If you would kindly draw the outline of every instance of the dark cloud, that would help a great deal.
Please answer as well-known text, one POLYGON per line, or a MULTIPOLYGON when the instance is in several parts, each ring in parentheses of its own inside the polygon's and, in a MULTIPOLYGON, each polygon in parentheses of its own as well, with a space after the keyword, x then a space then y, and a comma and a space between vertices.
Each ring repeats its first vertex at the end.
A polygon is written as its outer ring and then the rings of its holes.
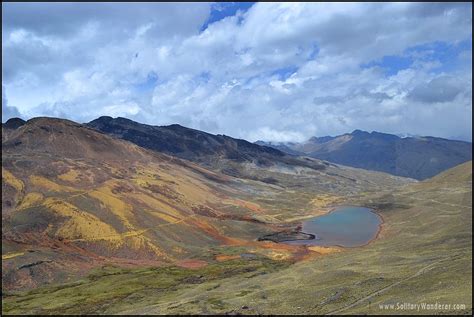
POLYGON ((200 27, 203 19, 207 19, 209 12, 209 4, 184 4, 178 5, 170 3, 76 3, 57 2, 59 3, 2 3, 2 24, 7 31, 13 29, 23 29, 41 36, 66 37, 75 36, 86 23, 99 23, 105 28, 101 31, 119 31, 133 33, 136 27, 150 23, 154 24, 150 32, 157 34, 166 34, 170 36, 178 34, 191 34, 196 32, 196 26, 200 27), (175 25, 171 28, 164 28, 171 23, 175 25))
POLYGON ((431 17, 435 16, 451 14, 455 13, 459 16, 463 16, 467 18, 473 18, 469 14, 470 10, 472 13, 472 3, 440 2, 432 3, 428 5, 424 3, 416 3, 412 6, 407 8, 406 13, 411 13, 416 15, 420 17, 431 17))
POLYGON ((417 86, 408 94, 408 98, 417 101, 428 103, 448 102, 452 101, 464 90, 463 87, 466 83, 462 83, 452 77, 446 76, 442 76, 433 79, 425 84, 421 84, 417 86))

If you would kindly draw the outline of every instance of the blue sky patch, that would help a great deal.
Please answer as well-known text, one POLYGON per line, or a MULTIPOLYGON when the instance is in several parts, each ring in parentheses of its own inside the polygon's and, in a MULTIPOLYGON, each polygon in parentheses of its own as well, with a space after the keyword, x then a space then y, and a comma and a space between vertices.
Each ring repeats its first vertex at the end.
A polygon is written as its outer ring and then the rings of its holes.
POLYGON ((213 23, 223 19, 229 16, 234 16, 239 10, 245 12, 256 2, 219 2, 212 5, 211 10, 210 16, 206 22, 205 22, 201 28, 201 32, 205 30, 208 26, 213 23))
POLYGON ((421 54, 420 59, 424 61, 437 61, 441 63, 441 66, 436 68, 433 70, 435 73, 446 72, 452 71, 459 67, 464 67, 464 64, 460 64, 458 57, 459 53, 463 51, 472 51, 472 37, 468 40, 462 41, 456 44, 451 44, 444 42, 439 41, 417 46, 406 50, 406 54, 414 55, 421 54))
POLYGON ((390 56, 385 56, 380 60, 367 63, 360 66, 363 68, 369 68, 377 66, 384 69, 387 76, 391 76, 397 74, 401 70, 409 68, 413 62, 413 58, 404 56, 394 55, 388 55, 390 56))
POLYGON ((309 61, 310 60, 314 60, 319 53, 319 47, 315 42, 312 47, 312 49, 309 55, 307 60, 309 61))
POLYGON ((459 67, 463 67, 463 64, 459 61, 458 56, 462 51, 472 51, 472 37, 471 39, 462 41, 458 43, 454 44, 438 41, 415 46, 406 49, 402 55, 395 55, 385 56, 381 59, 377 61, 373 61, 361 65, 362 68, 368 68, 376 66, 383 68, 387 76, 391 76, 396 74, 401 70, 408 69, 415 61, 434 62, 439 62, 441 66, 433 68, 432 72, 439 73, 452 71, 459 67))
POLYGON ((202 72, 198 77, 199 80, 205 82, 205 83, 209 82, 210 78, 211 80, 211 76, 210 72, 202 72))
POLYGON ((140 92, 144 92, 149 91, 154 89, 158 83, 159 78, 157 74, 156 73, 152 71, 153 72, 148 73, 147 78, 145 81, 136 85, 135 84, 135 89, 140 92))
POLYGON ((271 76, 278 75, 279 79, 281 80, 285 80, 298 70, 298 67, 294 66, 290 66, 282 68, 276 70, 271 73, 271 76))

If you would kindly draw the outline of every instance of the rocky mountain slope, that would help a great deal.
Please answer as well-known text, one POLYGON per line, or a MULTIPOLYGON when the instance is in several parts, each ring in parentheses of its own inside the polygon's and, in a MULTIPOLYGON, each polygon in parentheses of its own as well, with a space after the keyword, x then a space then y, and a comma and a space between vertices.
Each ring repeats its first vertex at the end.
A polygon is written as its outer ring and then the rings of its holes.
POLYGON ((101 117, 86 124, 87 126, 112 136, 126 140, 145 148, 164 153, 199 163, 205 166, 216 169, 226 174, 234 176, 245 176, 238 170, 229 167, 225 162, 253 164, 258 167, 285 166, 296 166, 312 168, 316 170, 324 169, 325 165, 318 161, 294 157, 271 147, 261 146, 244 140, 232 138, 224 135, 215 135, 201 131, 184 127, 177 124, 166 126, 155 126, 143 124, 124 118, 101 117))
POLYGON ((332 137, 314 137, 303 143, 279 143, 275 144, 258 141, 257 144, 270 146, 293 155, 306 155, 311 157, 349 166, 371 170, 380 171, 400 176, 421 180, 429 178, 445 170, 472 159, 472 143, 432 137, 413 137, 401 138, 395 135, 376 132, 370 133, 356 129, 353 133, 332 137))

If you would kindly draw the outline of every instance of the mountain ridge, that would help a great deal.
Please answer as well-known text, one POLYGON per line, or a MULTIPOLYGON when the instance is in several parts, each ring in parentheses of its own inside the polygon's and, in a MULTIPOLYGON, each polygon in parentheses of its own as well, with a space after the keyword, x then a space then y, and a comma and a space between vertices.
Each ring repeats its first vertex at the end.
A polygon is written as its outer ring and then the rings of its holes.
POLYGON ((148 149, 164 153, 195 162, 207 167, 216 169, 225 174, 233 176, 242 176, 233 168, 229 168, 228 164, 223 164, 224 160, 233 164, 253 164, 259 167, 286 166, 298 166, 318 170, 324 169, 327 165, 318 160, 307 158, 299 158, 268 146, 263 146, 243 140, 219 134, 216 135, 176 124, 165 126, 156 126, 139 123, 129 119, 119 117, 113 118, 103 116, 89 122, 84 125, 109 135, 126 140, 148 149))
POLYGON ((396 135, 374 131, 370 132, 355 129, 352 133, 348 133, 337 136, 313 137, 302 143, 279 143, 275 145, 271 143, 260 141, 255 142, 261 145, 272 146, 293 155, 303 155, 343 165, 385 172, 398 176, 414 178, 420 180, 429 178, 445 170, 472 159, 472 143, 464 141, 452 140, 436 137, 428 136, 406 137, 402 138, 396 135))

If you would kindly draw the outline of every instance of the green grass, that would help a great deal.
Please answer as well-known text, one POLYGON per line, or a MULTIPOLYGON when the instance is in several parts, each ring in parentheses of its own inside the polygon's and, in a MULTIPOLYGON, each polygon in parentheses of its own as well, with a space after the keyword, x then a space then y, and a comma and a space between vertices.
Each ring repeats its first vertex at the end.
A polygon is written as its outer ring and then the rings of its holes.
MULTIPOLYGON (((238 275, 243 277, 260 272, 272 272, 286 267, 289 263, 273 261, 265 258, 261 258, 252 261, 234 260, 211 264, 199 269, 187 269, 173 266, 157 268, 127 269, 111 266, 107 266, 94 270, 85 279, 69 284, 42 287, 28 292, 15 292, 3 295, 2 302, 2 314, 74 314, 111 313, 132 307, 138 307, 156 303, 157 299, 171 298, 174 293, 197 284, 207 284, 210 290, 215 289, 217 284, 211 282, 218 280, 220 281, 238 275)), ((209 303, 216 307, 221 307, 220 300, 209 299, 209 303)))

